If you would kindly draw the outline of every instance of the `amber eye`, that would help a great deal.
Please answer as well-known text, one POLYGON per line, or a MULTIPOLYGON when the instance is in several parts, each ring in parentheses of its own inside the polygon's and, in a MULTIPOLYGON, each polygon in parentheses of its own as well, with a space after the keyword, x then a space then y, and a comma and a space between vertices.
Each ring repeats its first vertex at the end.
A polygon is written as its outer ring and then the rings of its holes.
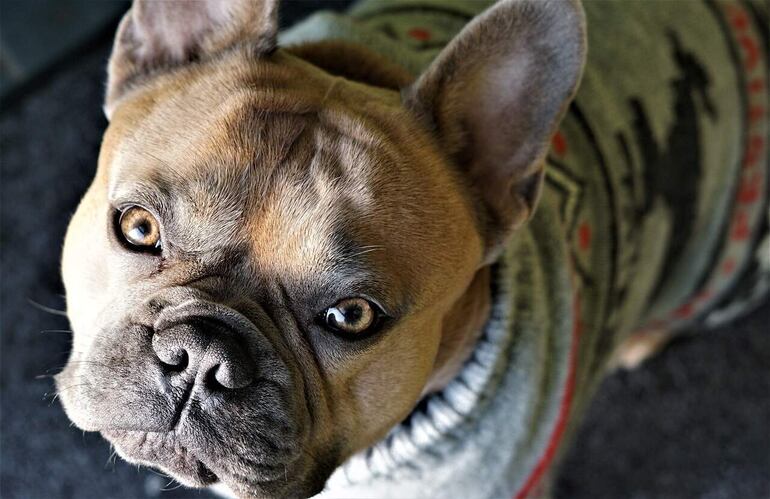
POLYGON ((368 331, 377 324, 380 313, 379 307, 365 299, 361 298, 347 298, 338 302, 333 306, 326 309, 321 315, 321 320, 324 326, 336 332, 354 335, 358 335, 368 331))
POLYGON ((138 250, 159 250, 161 246, 160 229, 159 224, 155 217, 148 211, 140 207, 134 206, 126 209, 120 214, 119 223, 119 227, 123 237, 128 244, 138 250))

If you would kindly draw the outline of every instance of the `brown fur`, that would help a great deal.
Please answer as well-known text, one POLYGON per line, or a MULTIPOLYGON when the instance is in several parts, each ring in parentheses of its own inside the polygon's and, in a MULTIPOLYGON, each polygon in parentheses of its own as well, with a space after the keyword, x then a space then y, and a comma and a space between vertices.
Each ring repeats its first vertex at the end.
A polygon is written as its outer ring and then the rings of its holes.
POLYGON ((489 311, 489 262, 510 231, 531 215, 537 196, 546 141, 575 90, 584 53, 580 12, 571 3, 544 2, 530 11, 509 0, 474 22, 408 90, 405 103, 398 90, 412 80, 397 64, 387 64, 364 48, 328 43, 274 50, 275 16, 273 3, 240 2, 234 11, 193 12, 189 31, 165 18, 177 3, 151 13, 144 1, 123 19, 111 61, 107 108, 111 121, 104 139, 95 180, 76 211, 65 242, 63 270, 74 337, 71 361, 57 379, 66 413, 81 428, 104 433, 130 461, 159 466, 189 485, 205 485, 214 473, 241 496, 311 495, 345 457, 374 443, 410 412, 423 393, 441 388, 455 374, 472 349, 489 311), (212 429, 187 435, 184 420, 168 430, 169 401, 156 395, 150 375, 158 369, 150 344, 161 316, 178 313, 190 302, 216 317, 237 317, 251 325, 244 339, 253 351, 256 368, 272 383, 247 389, 228 408, 219 406, 195 421, 212 429), (344 297, 360 295, 377 300, 391 318, 385 331, 361 342, 346 342, 315 324, 317 313, 344 297), (165 244, 162 256, 127 252, 111 228, 116 209, 140 203, 159 217, 165 244), (524 85, 513 89, 507 80, 478 84, 513 53, 513 65, 524 54, 524 85), (496 163, 504 152, 482 139, 485 130, 519 149, 507 153, 515 159, 496 163), (527 44, 552 23, 564 25, 557 32, 530 55, 527 44), (527 62, 552 53, 564 54, 545 73, 527 62), (541 108, 530 110, 524 96, 534 84, 544 96, 541 108), (118 409, 127 404, 149 411, 144 420, 134 421, 118 409), (271 481, 269 469, 275 459, 291 481, 271 481), (503 116, 484 103, 486 93, 511 116, 503 116), (519 46, 506 37, 514 26, 524 34, 519 46), (265 426, 263 410, 274 421, 266 435, 252 433, 265 426), (508 128, 512 115, 530 121, 508 128), (241 441, 255 442, 252 448, 240 448, 241 441), (474 57, 479 49, 492 57, 474 57))
POLYGON ((204 68, 183 69, 154 81, 116 110, 104 142, 99 174, 76 215, 66 244, 64 273, 72 303, 89 303, 89 307, 70 308, 69 314, 77 334, 74 352, 91 351, 99 319, 91 313, 106 309, 117 315, 134 307, 150 289, 211 275, 232 275, 232 269, 219 270, 242 250, 242 266, 250 276, 242 286, 255 291, 280 278, 286 287, 301 289, 313 278, 315 287, 334 286, 345 256, 336 252, 331 226, 345 227, 357 244, 355 264, 378 270, 368 291, 402 314, 402 321, 363 356, 340 356, 322 344, 307 346, 299 335, 282 337, 316 392, 323 395, 316 410, 311 447, 333 444, 346 456, 379 438, 408 413, 433 371, 444 317, 473 277, 481 250, 469 204, 456 186, 460 179, 444 168, 430 139, 420 128, 404 129, 404 111, 392 95, 330 76, 282 52, 244 69, 236 52, 229 63, 219 60, 216 76, 199 77, 204 68), (101 228, 109 224, 107 206, 133 195, 134 187, 154 177, 179 188, 187 202, 169 207, 181 232, 174 236, 178 256, 159 265, 137 261, 138 268, 125 264, 82 268, 78 255, 102 246, 107 253, 95 260, 108 263, 124 251, 105 240, 101 228), (117 290, 127 281, 138 283, 134 300, 117 290), (402 210, 419 198, 430 211, 402 210), (375 387, 390 387, 388 396, 370 400, 375 387), (179 105, 182 98, 200 103, 194 108, 179 105), (188 130, 181 141, 173 139, 181 126, 188 130), (442 247, 439 261, 426 247, 442 247), (313 81, 317 84, 294 89, 295 82, 313 81), (86 296, 77 296, 78 288, 94 290, 86 296), (420 170, 407 170, 406 164, 421 164, 420 170), (349 431, 366 424, 367 433, 349 431), (223 87, 233 89, 226 95, 214 90, 223 87), (103 284, 95 288, 84 283, 97 280, 103 284), (152 275, 152 284, 140 284, 152 275), (372 91, 380 98, 372 103, 372 91))
POLYGON ((325 70, 330 74, 341 77, 367 85, 395 90, 407 87, 416 78, 400 65, 381 56, 368 48, 340 40, 324 41, 290 46, 285 49, 290 53, 325 70))

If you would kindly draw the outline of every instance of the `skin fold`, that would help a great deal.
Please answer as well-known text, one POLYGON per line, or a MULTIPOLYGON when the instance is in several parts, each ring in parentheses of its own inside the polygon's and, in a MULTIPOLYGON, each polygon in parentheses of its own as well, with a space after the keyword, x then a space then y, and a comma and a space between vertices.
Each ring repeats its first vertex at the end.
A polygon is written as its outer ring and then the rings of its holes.
POLYGON ((72 219, 64 246, 63 273, 74 336, 70 361, 55 381, 68 417, 82 430, 101 432, 127 461, 158 467, 188 486, 204 486, 220 481, 242 497, 295 497, 316 494, 334 469, 350 455, 373 444, 406 416, 425 393, 441 389, 457 372, 471 351, 489 311, 489 267, 511 234, 530 218, 537 202, 547 144, 578 85, 585 55, 584 24, 580 6, 570 1, 502 1, 470 23, 421 75, 413 75, 359 46, 325 42, 292 48, 276 48, 277 6, 272 2, 227 2, 136 2, 121 24, 111 58, 105 109, 109 117, 95 178, 72 219), (335 334, 317 323, 320 312, 348 297, 362 297, 382 308, 383 318, 376 331, 356 339, 335 334), (163 250, 152 254, 127 248, 115 224, 121 213, 131 206, 143 207, 158 221, 163 250), (185 368, 168 369, 182 363, 174 354, 185 349, 185 368))

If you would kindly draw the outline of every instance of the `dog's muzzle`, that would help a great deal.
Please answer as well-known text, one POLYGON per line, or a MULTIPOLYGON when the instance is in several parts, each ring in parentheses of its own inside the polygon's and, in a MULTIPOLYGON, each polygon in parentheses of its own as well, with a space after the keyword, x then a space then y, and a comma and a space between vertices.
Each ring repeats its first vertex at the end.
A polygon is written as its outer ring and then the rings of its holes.
POLYGON ((301 454, 305 415, 301 409, 305 405, 296 396, 296 377, 265 334, 250 319, 228 306, 195 295, 176 300, 153 298, 133 312, 120 326, 107 328, 97 334, 87 354, 74 353, 64 371, 55 378, 67 414, 81 428, 100 432, 114 444, 119 454, 129 461, 159 467, 187 485, 199 486, 210 484, 218 479, 241 482, 246 479, 258 485, 276 480, 297 462, 301 454))

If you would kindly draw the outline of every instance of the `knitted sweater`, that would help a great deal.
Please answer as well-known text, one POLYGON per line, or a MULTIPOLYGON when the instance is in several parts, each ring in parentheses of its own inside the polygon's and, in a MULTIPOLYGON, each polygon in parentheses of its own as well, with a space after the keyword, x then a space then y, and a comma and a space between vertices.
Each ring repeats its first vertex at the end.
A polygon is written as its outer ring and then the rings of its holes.
MULTIPOLYGON (((461 373, 440 393, 431 395, 382 441, 352 458, 334 473, 321 497, 410 497, 475 498, 522 497, 547 493, 546 473, 557 458, 602 375, 610 352, 628 333, 643 326, 679 329, 685 326, 721 322, 749 308, 770 286, 768 131, 768 12, 741 0, 722 0, 621 2, 587 0, 585 4, 588 26, 588 62, 581 88, 552 143, 542 201, 532 221, 514 236, 494 271, 492 312, 482 337, 461 373)), ((335 38, 361 43, 418 74, 473 16, 485 9, 490 2, 471 0, 363 0, 345 14, 319 13, 280 35, 282 45, 335 38)))

